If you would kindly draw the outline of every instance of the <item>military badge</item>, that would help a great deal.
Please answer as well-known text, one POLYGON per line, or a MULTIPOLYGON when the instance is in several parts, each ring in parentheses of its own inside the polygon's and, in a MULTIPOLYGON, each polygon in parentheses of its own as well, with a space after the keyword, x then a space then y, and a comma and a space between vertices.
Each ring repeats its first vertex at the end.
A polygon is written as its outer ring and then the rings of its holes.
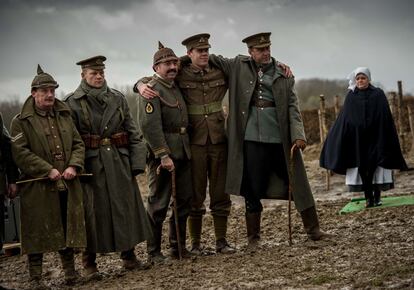
POLYGON ((145 107, 145 110, 147 114, 149 114, 153 113, 154 109, 153 105, 151 103, 147 103, 145 107))

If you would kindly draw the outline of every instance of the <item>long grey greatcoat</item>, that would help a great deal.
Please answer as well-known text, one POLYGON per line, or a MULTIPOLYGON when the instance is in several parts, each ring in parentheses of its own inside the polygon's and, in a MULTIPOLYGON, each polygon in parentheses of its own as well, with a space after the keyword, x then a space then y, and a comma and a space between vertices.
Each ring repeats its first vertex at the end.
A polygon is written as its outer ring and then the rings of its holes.
POLYGON ((85 158, 85 168, 88 173, 93 173, 91 181, 83 183, 85 195, 85 206, 88 243, 87 250, 94 253, 100 253, 130 250, 137 244, 150 238, 151 231, 136 179, 133 173, 144 172, 146 160, 146 148, 138 134, 135 123, 132 118, 125 97, 119 92, 109 88, 105 98, 105 105, 103 106, 93 97, 87 96, 80 85, 75 92, 67 96, 65 100, 72 110, 72 117, 81 135, 86 134, 98 135, 102 138, 109 138, 114 134, 120 132, 127 132, 129 136, 129 147, 117 147, 113 145, 105 145, 95 149, 87 148, 85 158), (81 105, 81 99, 86 100, 88 116, 83 111, 81 105))
MULTIPOLYGON (((257 75, 250 57, 241 55, 231 59, 224 58, 220 56, 210 55, 210 62, 223 70, 229 81, 229 94, 228 143, 228 166, 226 184, 226 193, 239 195, 241 189, 243 166, 243 146, 249 110, 249 105, 256 85, 257 75)), ((301 116, 298 104, 298 100, 294 88, 294 78, 286 78, 280 68, 276 66, 272 89, 277 112, 277 115, 280 126, 280 132, 285 155, 286 164, 290 167, 290 150, 293 143, 296 139, 306 140, 301 116)), ((306 173, 301 153, 298 149, 294 154, 293 159, 293 175, 288 170, 293 189, 292 195, 294 199, 297 210, 301 211, 307 208, 314 206, 314 201, 306 173)), ((283 182, 275 173, 271 178, 267 193, 267 197, 273 199, 288 199, 288 185, 283 182)), ((273 63, 277 62, 272 58, 273 63)))
MULTIPOLYGON (((79 180, 76 176, 73 180, 65 180, 68 191, 67 212, 67 223, 66 240, 62 224, 59 194, 55 182, 50 180, 34 181, 20 185, 21 227, 21 242, 22 254, 41 253, 60 250, 66 247, 81 248, 86 246, 85 224, 82 197, 82 190, 79 180)), ((13 120, 11 125, 12 147, 12 152, 16 165, 21 169, 21 179, 27 179, 41 177, 46 177, 52 168, 53 159, 44 129, 34 110, 34 99, 30 96, 25 102, 21 111, 13 120)), ((65 168, 72 165, 79 171, 83 170, 85 149, 81 138, 72 121, 69 108, 62 102, 56 99, 54 107, 56 119, 61 137, 66 158, 65 168)))

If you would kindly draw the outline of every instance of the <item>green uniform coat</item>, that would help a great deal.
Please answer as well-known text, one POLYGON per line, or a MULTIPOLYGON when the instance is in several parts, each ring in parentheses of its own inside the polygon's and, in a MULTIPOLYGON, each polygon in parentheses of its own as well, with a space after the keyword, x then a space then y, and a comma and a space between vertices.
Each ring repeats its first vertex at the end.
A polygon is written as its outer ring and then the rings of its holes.
MULTIPOLYGON (((229 104, 228 133, 228 167, 226 181, 226 192, 233 194, 239 195, 241 187, 243 167, 243 145, 250 104, 251 100, 257 80, 257 74, 253 67, 250 57, 240 55, 232 59, 229 59, 214 55, 210 55, 210 61, 222 70, 228 78, 229 84, 229 104)), ((298 104, 298 100, 294 88, 294 79, 285 77, 279 67, 276 67, 272 88, 274 100, 276 105, 277 115, 280 126, 280 133, 285 155, 286 163, 290 168, 290 150, 293 142, 297 139, 306 140, 301 116, 298 104)), ((306 173, 302 157, 300 151, 295 151, 293 159, 293 176, 289 171, 289 177, 292 183, 293 189, 293 196, 297 210, 301 211, 307 208, 314 206, 314 201, 306 173)), ((267 198, 278 199, 288 199, 288 186, 275 174, 270 180, 270 182, 267 193, 267 198)), ((272 61, 276 62, 273 58, 272 61)))
MULTIPOLYGON (((22 254, 32 254, 59 250, 68 247, 86 247, 86 240, 84 214, 82 200, 83 195, 79 180, 76 176, 73 180, 65 181, 68 190, 67 213, 67 224, 66 241, 61 218, 59 195, 55 182, 50 180, 38 181, 25 183, 20 186, 21 218, 21 242, 22 254)), ((12 147, 13 157, 22 174, 20 179, 25 179, 41 177, 46 177, 52 168, 53 161, 46 136, 34 108, 34 100, 31 95, 25 102, 21 111, 13 120, 11 125, 12 147)), ((79 173, 83 168, 85 148, 81 138, 72 121, 69 108, 60 101, 56 99, 54 109, 66 159, 65 168, 72 166, 76 167, 79 173)))
POLYGON ((89 173, 93 173, 93 178, 88 182, 84 182, 86 221, 88 240, 88 252, 97 253, 112 252, 129 250, 142 241, 148 240, 151 236, 151 230, 136 180, 134 175, 145 171, 146 155, 146 149, 137 131, 135 123, 131 117, 126 99, 121 93, 108 87, 103 106, 95 98, 87 95, 80 85, 75 92, 67 96, 65 100, 71 109, 74 121, 81 135, 86 134, 98 135, 102 138, 109 138, 114 134, 120 132, 128 132, 129 143, 127 147, 117 147, 113 145, 103 145, 96 149, 86 149, 85 169, 89 173), (86 117, 81 106, 81 99, 86 101, 88 114, 86 117), (90 119, 90 125, 86 118, 90 119))

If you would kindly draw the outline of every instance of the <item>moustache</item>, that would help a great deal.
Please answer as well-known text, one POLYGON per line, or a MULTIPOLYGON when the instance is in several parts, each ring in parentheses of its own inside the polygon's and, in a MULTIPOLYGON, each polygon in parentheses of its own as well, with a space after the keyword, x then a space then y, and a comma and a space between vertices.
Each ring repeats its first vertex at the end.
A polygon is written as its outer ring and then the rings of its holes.
POLYGON ((171 69, 167 71, 167 73, 171 73, 172 72, 177 73, 177 70, 175 69, 171 69))

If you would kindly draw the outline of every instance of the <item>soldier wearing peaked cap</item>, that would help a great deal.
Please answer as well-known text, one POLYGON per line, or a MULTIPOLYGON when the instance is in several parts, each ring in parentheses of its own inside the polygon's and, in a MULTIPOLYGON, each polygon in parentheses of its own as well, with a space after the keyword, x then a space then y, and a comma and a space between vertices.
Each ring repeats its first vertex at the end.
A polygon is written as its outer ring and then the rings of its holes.
POLYGON ((230 195, 224 192, 227 157, 227 140, 225 130, 225 119, 222 107, 222 101, 228 88, 226 78, 222 72, 208 63, 210 46, 209 42, 210 34, 202 33, 187 38, 181 42, 187 49, 187 53, 191 59, 191 62, 182 67, 176 79, 187 105, 190 128, 189 136, 190 138, 192 159, 191 160, 193 188, 193 195, 188 224, 191 243, 191 253, 198 255, 203 255, 201 244, 202 220, 206 212, 206 208, 204 204, 206 197, 207 181, 209 185, 210 209, 213 217, 216 240, 216 253, 231 253, 235 251, 228 243, 226 239, 227 227, 227 221, 231 207, 230 195))
POLYGON ((229 144, 228 168, 226 182, 226 192, 243 195, 245 199, 246 213, 246 223, 249 248, 253 249, 257 247, 260 239, 260 230, 262 206, 261 199, 287 199, 289 180, 293 190, 293 199, 297 209, 301 215, 305 230, 309 238, 313 240, 319 240, 328 236, 320 230, 314 201, 307 177, 300 150, 296 150, 292 161, 290 159, 290 151, 293 144, 303 150, 306 146, 306 139, 302 120, 294 87, 294 78, 286 76, 275 59, 271 57, 270 48, 270 32, 253 34, 241 41, 247 44, 249 56, 238 56, 232 59, 227 59, 219 56, 211 55, 210 59, 212 63, 220 68, 229 79, 229 106, 230 110, 228 122, 229 144), (293 172, 288 172, 289 163, 293 162, 293 172))
POLYGON ((25 180, 42 177, 47 179, 36 181, 28 182, 21 185, 21 246, 23 254, 28 254, 29 273, 33 288, 40 286, 43 252, 59 251, 67 283, 73 283, 77 277, 74 266, 74 253, 73 248, 82 248, 86 246, 86 238, 83 205, 83 192, 77 174, 83 171, 84 165, 85 148, 81 138, 72 121, 70 110, 65 104, 55 98, 55 89, 59 86, 51 75, 46 73, 38 65, 38 73, 33 80, 31 94, 25 102, 20 113, 13 120, 11 126, 12 153, 15 161, 21 172, 21 178, 25 180))
MULTIPOLYGON (((180 90, 175 81, 178 70, 178 59, 173 51, 159 43, 159 50, 154 54, 153 67, 155 73, 149 83, 158 93, 158 98, 149 100, 141 96, 138 97, 138 118, 140 127, 149 150, 149 154, 147 163, 148 169, 148 180, 150 191, 147 209, 150 219, 154 237, 148 244, 149 259, 155 263, 163 262, 166 258, 161 252, 162 228, 170 202, 172 191, 172 183, 170 171, 175 170, 179 236, 184 257, 188 256, 185 246, 187 217, 190 211, 190 205, 192 194, 190 163, 191 156, 188 132, 188 118, 186 105, 180 90), (156 170, 160 166, 165 169, 158 174, 156 170)), ((169 233, 170 253, 173 258, 178 257, 178 241, 175 222, 175 215, 173 212, 169 221, 169 233)))
POLYGON ((88 172, 93 174, 92 179, 83 183, 85 195, 84 203, 86 216, 87 238, 87 247, 83 255, 83 265, 87 276, 92 278, 98 275, 96 260, 96 253, 120 252, 123 263, 125 269, 143 268, 146 266, 138 261, 134 252, 135 245, 151 237, 151 230, 135 177, 145 170, 146 150, 135 124, 131 116, 126 99, 120 92, 108 87, 105 78, 104 71, 106 58, 102 56, 96 56, 77 62, 82 68, 81 75, 82 79, 78 88, 72 93, 67 96, 65 100, 71 109, 74 122, 80 133, 86 147, 85 166, 88 172))

